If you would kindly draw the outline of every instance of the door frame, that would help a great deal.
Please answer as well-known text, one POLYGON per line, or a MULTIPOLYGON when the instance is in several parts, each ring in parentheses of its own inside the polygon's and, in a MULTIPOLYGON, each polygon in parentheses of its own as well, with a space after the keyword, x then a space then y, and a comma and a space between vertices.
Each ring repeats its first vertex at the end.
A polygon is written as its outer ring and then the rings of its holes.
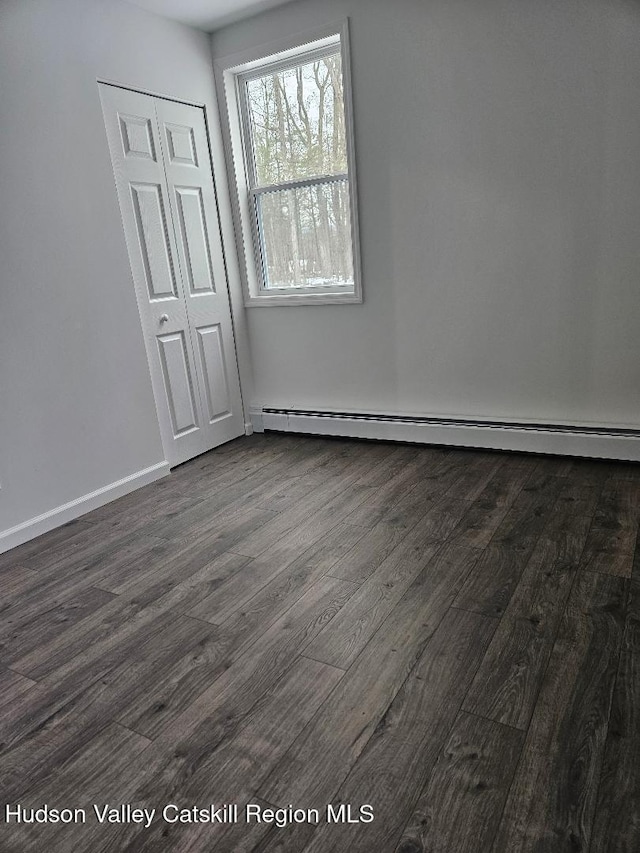
MULTIPOLYGON (((205 132, 209 154, 222 252, 222 259, 228 292, 232 334, 237 367, 245 435, 251 435, 254 431, 250 416, 250 393, 253 388, 253 379, 239 263, 236 247, 228 179, 226 156, 219 125, 215 149, 208 107, 212 107, 212 112, 216 116, 216 95, 212 84, 212 103, 172 96, 142 87, 104 77, 97 77, 97 103, 101 105, 99 85, 105 85, 168 101, 202 109, 204 117, 205 132), (223 167, 216 172, 216 164, 219 160, 223 167)), ((138 304, 139 318, 143 339, 145 334, 140 308, 138 304)), ((145 344, 145 353, 149 370, 149 380, 151 384, 151 370, 145 344)), ((137 290, 132 276, 132 284, 137 295, 137 290)), ((125 234, 122 230, 128 257, 125 234)), ((159 421, 156 403, 156 414, 159 421)))

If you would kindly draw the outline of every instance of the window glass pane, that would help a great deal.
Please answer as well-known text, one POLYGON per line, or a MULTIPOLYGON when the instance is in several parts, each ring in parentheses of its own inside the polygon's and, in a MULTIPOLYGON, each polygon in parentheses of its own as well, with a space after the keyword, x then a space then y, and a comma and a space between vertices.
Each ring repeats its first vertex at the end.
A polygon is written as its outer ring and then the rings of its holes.
POLYGON ((334 286, 353 286, 349 192, 347 180, 265 193, 256 197, 257 211, 262 231, 262 243, 265 260, 266 288, 334 286))
POLYGON ((253 139, 257 185, 262 186, 309 177, 347 172, 347 164, 342 73, 340 53, 247 81, 247 100, 253 139))

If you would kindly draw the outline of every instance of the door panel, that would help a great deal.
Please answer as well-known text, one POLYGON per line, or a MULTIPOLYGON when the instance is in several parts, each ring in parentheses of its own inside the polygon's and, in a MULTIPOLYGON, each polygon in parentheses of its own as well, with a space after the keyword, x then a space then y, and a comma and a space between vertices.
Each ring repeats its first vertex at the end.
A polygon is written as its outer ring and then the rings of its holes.
POLYGON ((153 130, 151 120, 145 117, 129 115, 120 115, 119 119, 125 157, 139 157, 156 161, 155 148, 153 141, 153 130))
POLYGON ((217 323, 216 325, 197 329, 200 359, 203 364, 209 421, 213 422, 218 419, 229 414, 230 410, 229 399, 229 392, 226 379, 227 372, 225 362, 224 349, 220 327, 217 323))
POLYGON ((194 166, 198 167, 198 161, 195 142, 194 131, 192 126, 177 125, 171 123, 165 122, 164 128, 165 128, 169 160, 170 164, 181 164, 194 166))
POLYGON ((149 296, 152 299, 178 297, 172 260, 168 242, 168 233, 161 186, 157 184, 130 183, 130 185, 138 236, 149 296))
POLYGON ((180 331, 169 335, 161 335, 157 337, 164 380, 172 421, 173 431, 175 437, 197 428, 197 406, 194 394, 184 333, 180 331))
POLYGON ((165 455, 172 466, 244 433, 244 426, 231 317, 203 110, 103 84, 99 85, 114 172, 142 325, 165 455))
POLYGON ((200 292, 214 291, 213 275, 202 193, 200 188, 175 187, 175 191, 180 224, 180 232, 185 258, 185 270, 191 294, 196 294, 200 292))

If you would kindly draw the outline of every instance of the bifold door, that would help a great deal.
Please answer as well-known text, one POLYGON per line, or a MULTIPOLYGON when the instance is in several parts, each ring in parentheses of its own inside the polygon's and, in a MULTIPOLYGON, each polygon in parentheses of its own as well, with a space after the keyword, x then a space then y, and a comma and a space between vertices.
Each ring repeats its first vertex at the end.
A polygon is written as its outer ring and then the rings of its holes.
POLYGON ((100 83, 102 104, 114 173, 143 330, 166 460, 173 466, 244 433, 244 428, 234 338, 203 109, 100 83))

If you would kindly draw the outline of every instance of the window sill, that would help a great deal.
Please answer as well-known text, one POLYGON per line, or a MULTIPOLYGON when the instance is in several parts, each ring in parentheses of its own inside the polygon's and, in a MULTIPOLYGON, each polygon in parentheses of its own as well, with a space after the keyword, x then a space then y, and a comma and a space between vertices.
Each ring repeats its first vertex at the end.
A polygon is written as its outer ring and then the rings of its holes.
POLYGON ((330 293, 308 293, 257 295, 245 297, 245 308, 260 307, 280 307, 302 305, 354 304, 363 303, 362 294, 351 292, 340 293, 334 292, 330 293))

